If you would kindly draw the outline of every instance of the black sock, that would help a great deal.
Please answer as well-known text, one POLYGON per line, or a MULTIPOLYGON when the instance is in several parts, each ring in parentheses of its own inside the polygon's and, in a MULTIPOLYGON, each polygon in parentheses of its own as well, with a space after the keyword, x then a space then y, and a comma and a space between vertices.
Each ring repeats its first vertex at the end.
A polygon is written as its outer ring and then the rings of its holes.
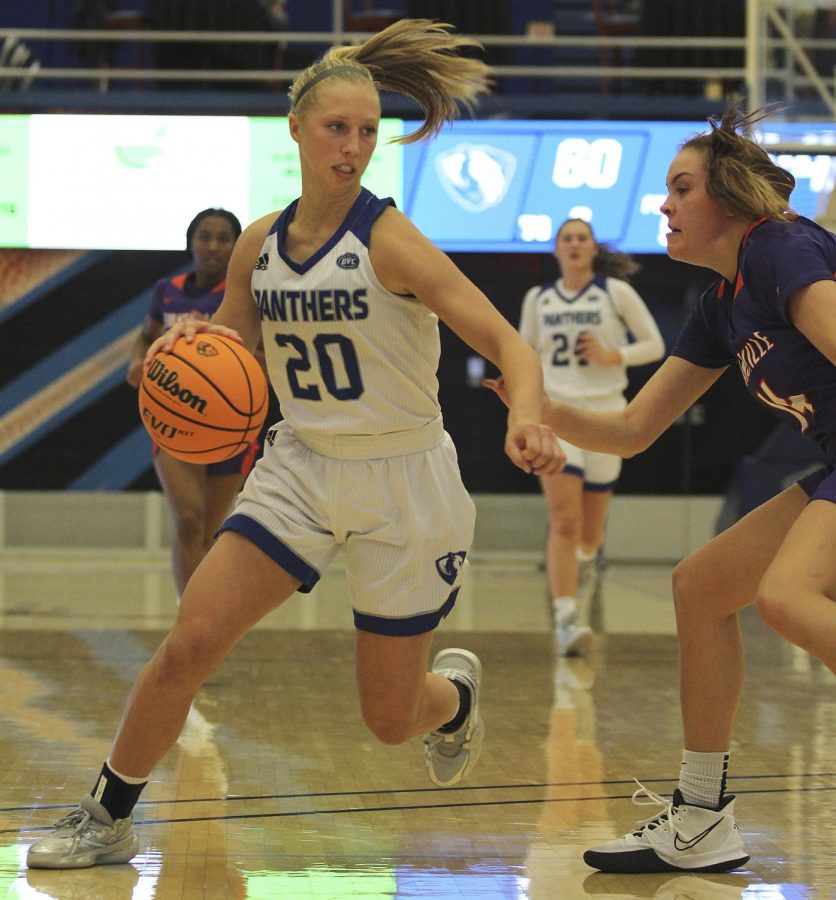
POLYGON ((105 761, 91 795, 104 807, 114 820, 127 818, 130 814, 147 782, 139 784, 130 784, 125 782, 109 768, 105 761))
POLYGON ((457 689, 459 694, 459 707, 457 712, 453 718, 437 730, 443 733, 452 733, 461 728, 470 712, 472 700, 470 689, 461 681, 457 679, 450 679, 453 684, 457 689))

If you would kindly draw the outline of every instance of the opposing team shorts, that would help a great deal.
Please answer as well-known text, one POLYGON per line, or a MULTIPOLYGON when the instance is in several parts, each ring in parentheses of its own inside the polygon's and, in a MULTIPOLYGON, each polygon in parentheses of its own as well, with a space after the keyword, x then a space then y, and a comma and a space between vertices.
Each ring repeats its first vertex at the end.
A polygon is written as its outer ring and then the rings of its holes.
MULTIPOLYGON (((566 455, 566 463, 562 471, 567 474, 582 476, 585 490, 596 491, 611 491, 615 488, 622 466, 622 458, 616 455, 585 450, 560 439, 560 444, 566 455)), ((627 404, 622 394, 618 394, 597 398, 587 398, 583 400, 576 400, 561 398, 565 402, 587 409, 605 411, 621 409, 627 404)))
POLYGON ((836 463, 830 463, 804 477, 798 481, 799 486, 807 493, 811 500, 822 499, 836 502, 836 463))
POLYGON ((339 549, 345 550, 347 579, 356 628, 385 635, 414 635, 433 630, 452 608, 465 573, 475 525, 475 507, 461 481, 454 444, 447 433, 439 429, 440 442, 433 448, 376 458, 341 459, 311 450, 284 421, 271 430, 262 456, 247 481, 231 516, 220 529, 241 533, 302 582, 301 593, 311 591, 339 549))
MULTIPOLYGON (((260 446, 258 442, 254 441, 243 451, 228 459, 215 463, 205 464, 207 476, 221 476, 238 474, 247 476, 253 468, 260 446)), ((156 457, 160 451, 158 445, 152 443, 152 457, 156 457)))

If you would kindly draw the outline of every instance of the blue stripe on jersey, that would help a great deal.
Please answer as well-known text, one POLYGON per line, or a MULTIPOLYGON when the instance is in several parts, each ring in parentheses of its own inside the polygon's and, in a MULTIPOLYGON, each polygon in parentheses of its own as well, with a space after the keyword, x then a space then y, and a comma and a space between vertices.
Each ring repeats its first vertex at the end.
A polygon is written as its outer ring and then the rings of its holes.
POLYGON ((293 200, 278 217, 269 230, 268 235, 275 234, 279 256, 292 271, 301 275, 306 273, 336 245, 346 232, 351 232, 368 248, 371 229, 377 219, 388 206, 394 206, 394 202, 391 198, 379 199, 366 189, 361 187, 361 192, 342 224, 327 242, 303 263, 296 263, 285 254, 284 249, 288 227, 295 215, 299 199, 293 200))
POLYGON ((248 539, 291 575, 303 583, 298 589, 300 593, 309 593, 321 577, 319 572, 298 556, 285 544, 271 533, 262 525, 250 517, 242 514, 234 514, 227 519, 218 531, 216 536, 226 531, 234 531, 248 539))
POLYGON ((459 587, 452 591, 443 605, 436 611, 415 616, 395 619, 386 617, 381 617, 354 611, 354 621, 356 629, 387 636, 412 636, 422 634, 433 630, 438 627, 441 620, 447 616, 455 604, 459 589, 459 587))

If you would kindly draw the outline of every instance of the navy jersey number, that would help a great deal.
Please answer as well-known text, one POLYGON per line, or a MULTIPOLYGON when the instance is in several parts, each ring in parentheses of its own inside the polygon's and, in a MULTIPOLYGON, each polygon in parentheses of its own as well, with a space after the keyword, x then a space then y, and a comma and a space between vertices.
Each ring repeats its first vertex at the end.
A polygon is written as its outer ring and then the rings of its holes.
MULTIPOLYGON (((578 357, 579 351, 578 344, 583 332, 578 334, 573 348, 569 352, 569 337, 564 333, 557 332, 552 335, 554 346, 551 364, 556 367, 566 366, 570 365, 571 360, 571 356, 578 357)), ((576 361, 582 366, 589 365, 588 360, 580 358, 576 361)))
MULTIPOLYGON (((355 349, 351 340, 343 335, 335 334, 317 334, 313 340, 313 347, 322 381, 329 394, 339 400, 351 400, 359 398, 365 392, 355 349), (342 387, 338 383, 338 374, 335 362, 341 363, 342 374, 346 383, 342 387)), ((286 371, 291 392, 295 398, 317 401, 321 399, 319 387, 312 383, 302 384, 300 379, 313 368, 308 346, 302 339, 295 335, 277 334, 274 339, 279 347, 291 347, 297 354, 287 360, 286 371)))

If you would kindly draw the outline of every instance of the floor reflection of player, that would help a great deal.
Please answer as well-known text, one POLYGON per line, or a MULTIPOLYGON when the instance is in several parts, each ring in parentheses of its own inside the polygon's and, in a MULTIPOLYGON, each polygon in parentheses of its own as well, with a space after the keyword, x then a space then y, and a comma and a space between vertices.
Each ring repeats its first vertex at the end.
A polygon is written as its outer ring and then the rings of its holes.
POLYGON ((592 664, 585 659, 556 657, 554 665, 553 696, 549 717, 549 731, 545 742, 546 786, 542 813, 537 822, 540 838, 532 843, 526 863, 526 873, 530 881, 528 897, 534 900, 552 900, 559 894, 555 880, 556 856, 562 873, 571 868, 581 873, 587 868, 577 858, 577 844, 611 839, 616 835, 615 825, 609 815, 603 784, 604 774, 603 757, 597 742, 594 699, 592 690, 595 674, 592 664))

